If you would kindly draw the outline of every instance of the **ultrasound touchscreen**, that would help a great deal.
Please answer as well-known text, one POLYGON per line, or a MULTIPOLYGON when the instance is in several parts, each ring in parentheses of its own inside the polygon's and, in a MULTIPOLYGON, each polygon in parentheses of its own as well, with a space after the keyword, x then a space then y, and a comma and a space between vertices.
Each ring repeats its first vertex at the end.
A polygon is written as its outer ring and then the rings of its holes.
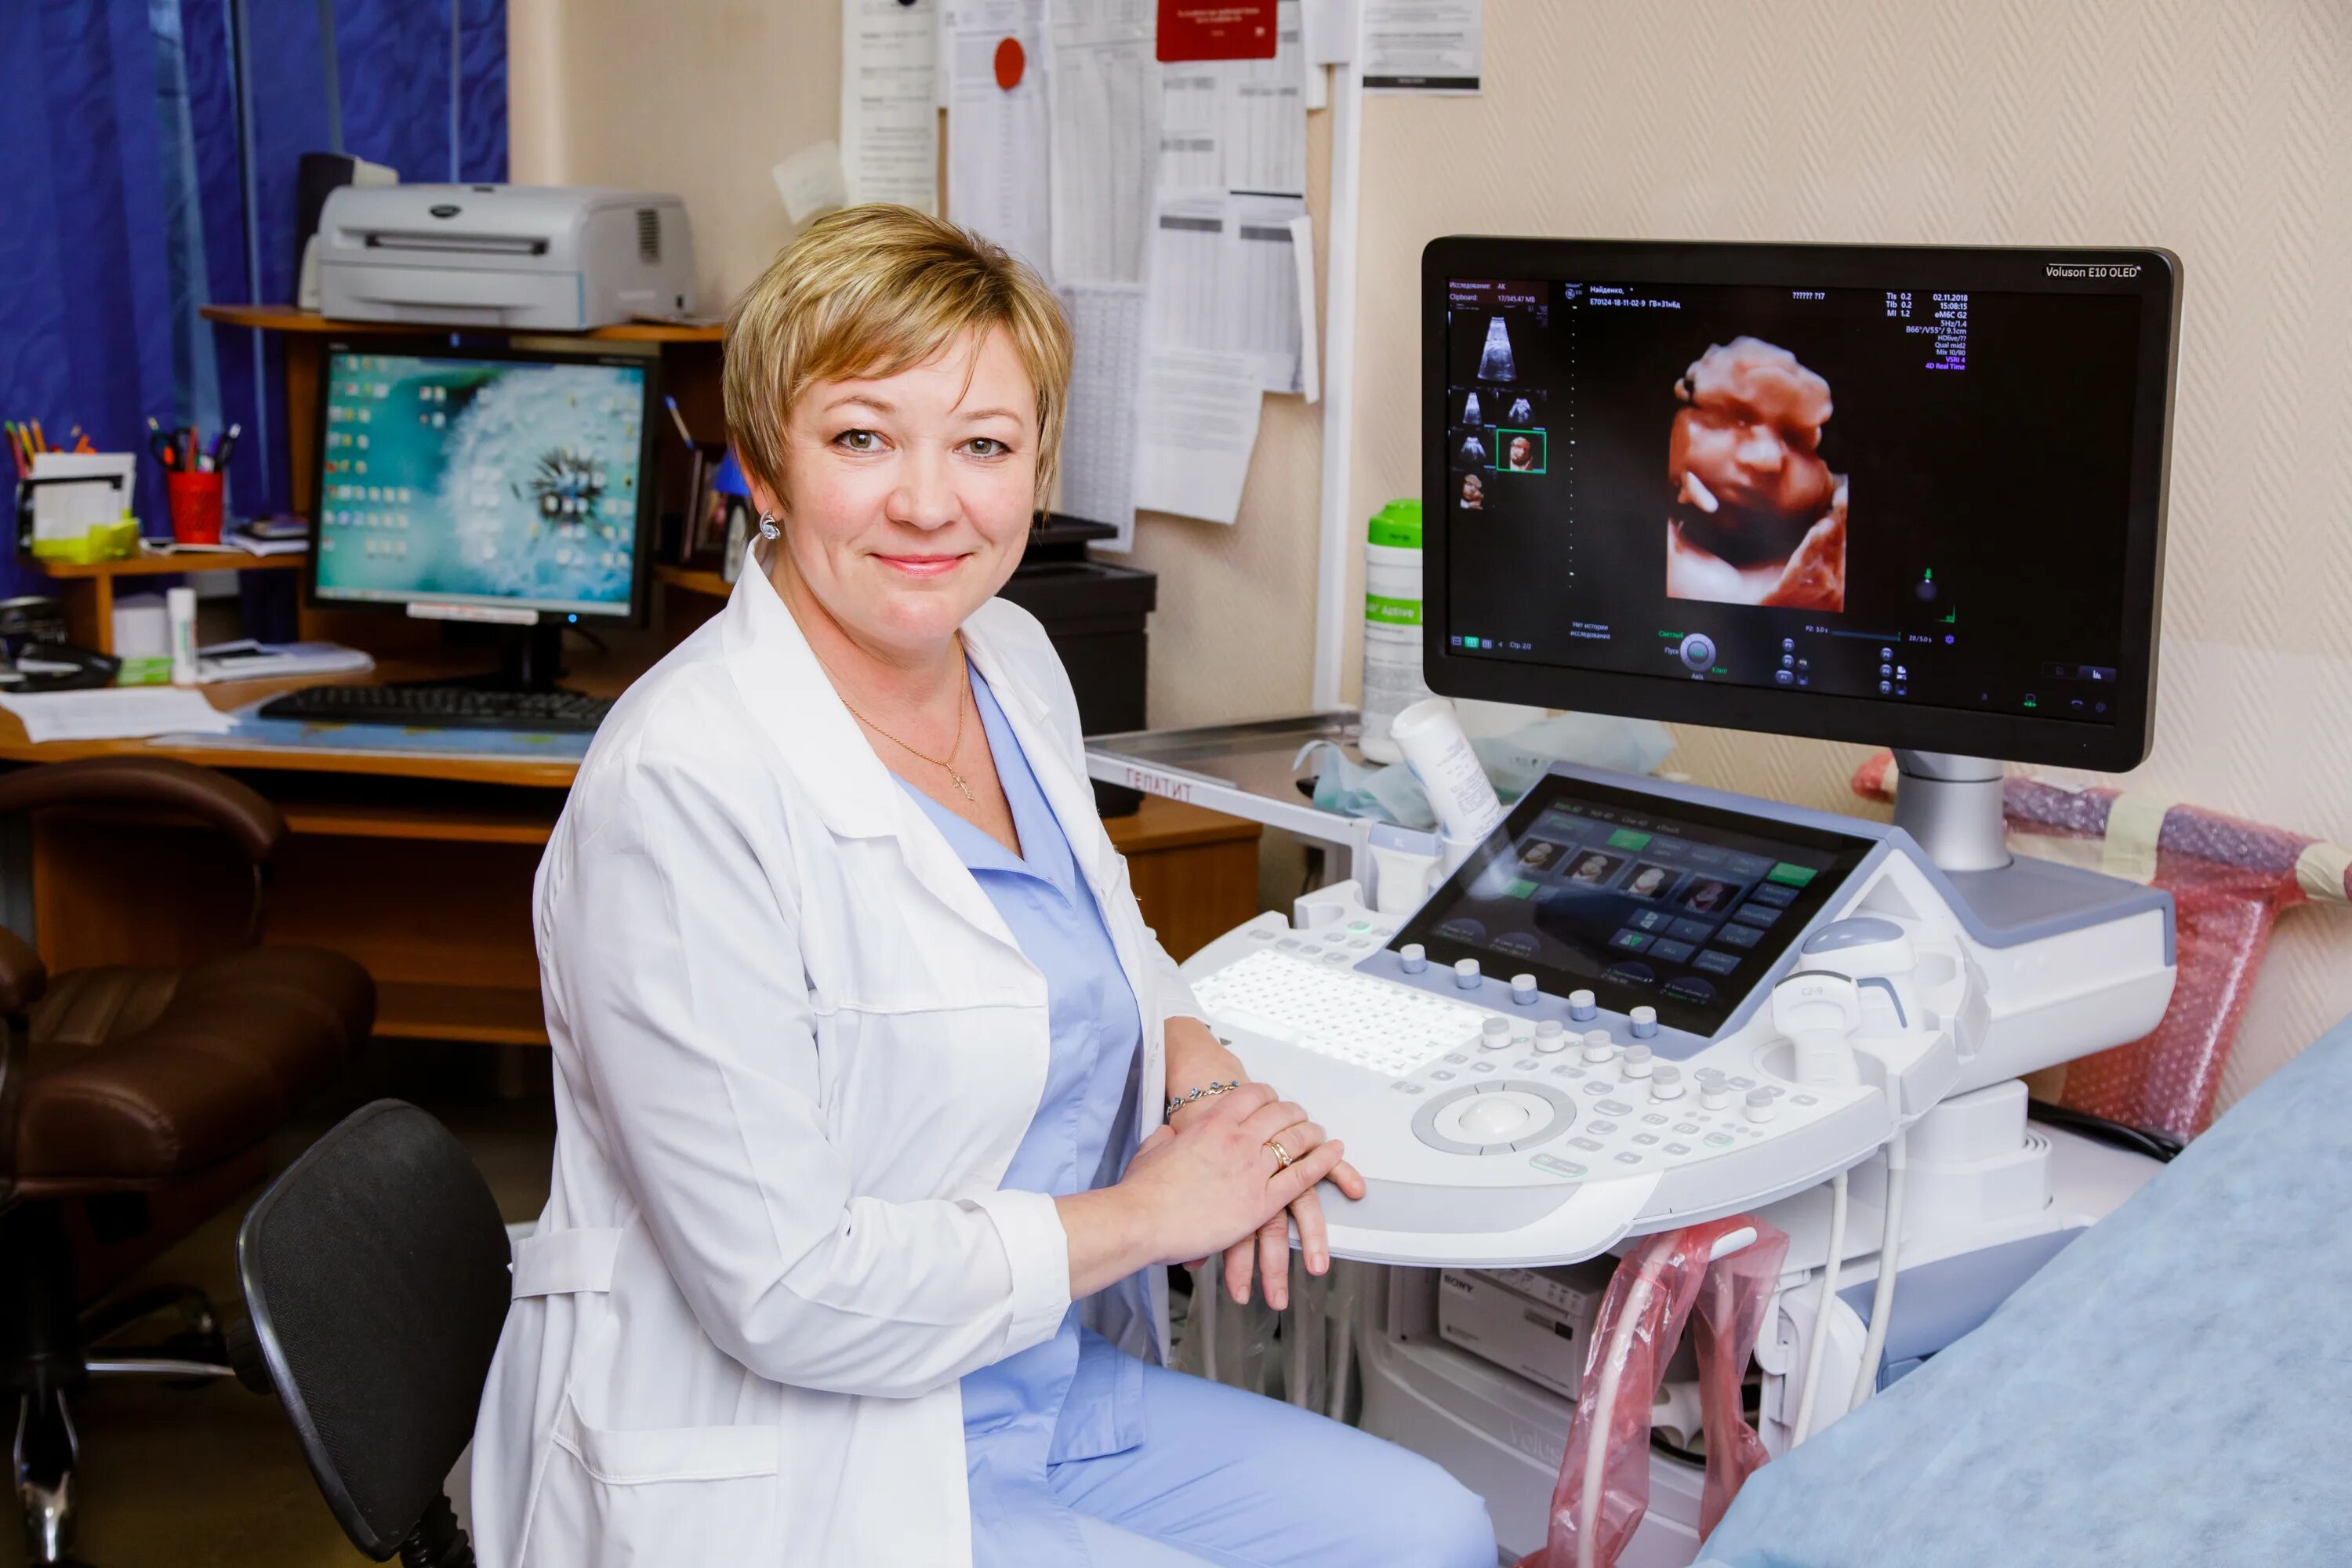
POLYGON ((1551 776, 1528 792, 1506 825, 1408 923, 1397 942, 1420 942, 1436 963, 1474 956, 1493 975, 1531 973, 1555 996, 1587 987, 1612 1012, 1652 1005, 1667 1026, 1711 1037, 1826 903, 1871 847, 1865 839, 1551 776))

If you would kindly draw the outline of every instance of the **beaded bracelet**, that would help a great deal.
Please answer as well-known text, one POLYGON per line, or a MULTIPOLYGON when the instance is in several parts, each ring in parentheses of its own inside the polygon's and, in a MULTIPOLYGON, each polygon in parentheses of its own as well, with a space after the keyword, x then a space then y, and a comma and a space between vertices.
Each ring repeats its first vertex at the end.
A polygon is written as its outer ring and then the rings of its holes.
POLYGON ((1168 1098, 1163 1113, 1163 1120, 1171 1118, 1182 1108, 1202 1099, 1221 1095, 1242 1086, 1242 1079, 1223 1082, 1213 1081, 1202 1087, 1194 1088, 1184 1096, 1168 1098))

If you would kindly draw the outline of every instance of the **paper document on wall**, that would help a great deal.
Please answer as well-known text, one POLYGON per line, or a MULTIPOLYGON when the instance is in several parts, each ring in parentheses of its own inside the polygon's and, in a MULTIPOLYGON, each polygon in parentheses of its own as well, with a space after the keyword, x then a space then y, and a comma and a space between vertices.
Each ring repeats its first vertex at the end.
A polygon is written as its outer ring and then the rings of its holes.
POLYGON ((850 205, 841 153, 837 143, 826 140, 801 150, 772 168, 771 175, 791 222, 803 224, 822 212, 850 205))
POLYGON ((229 716, 213 708, 201 694, 190 689, 167 687, 133 687, 0 696, 0 707, 20 719, 30 742, 142 738, 165 734, 224 734, 234 727, 229 716))
POLYGON ((1160 137, 1152 0, 1055 0, 1050 16, 1051 208, 1054 277, 1066 281, 1136 283, 1141 279, 1160 137))
POLYGON ((1226 524, 1234 522, 1257 433, 1262 399, 1255 360, 1245 354, 1159 348, 1150 353, 1143 389, 1137 506, 1226 524))
POLYGON ((1290 394, 1303 390, 1300 274, 1293 243, 1292 219, 1305 216, 1303 197, 1279 195, 1202 195, 1163 197, 1154 224, 1150 289, 1151 342, 1158 347, 1247 354, 1257 366, 1263 390, 1290 394))
POLYGON ((939 27, 938 0, 842 0, 843 67, 839 147, 849 202, 898 202, 931 215, 938 211, 937 56, 939 27))
POLYGON ((1164 192, 1245 191, 1303 195, 1306 187, 1306 63, 1302 43, 1299 0, 1282 0, 1277 9, 1277 51, 1271 59, 1196 61, 1161 66, 1160 187, 1164 192))
POLYGON ((1045 276, 1051 276, 1050 130, 1045 71, 1040 63, 1045 44, 1042 0, 953 0, 946 13, 945 47, 949 58, 951 127, 949 150, 949 209, 955 221, 1001 244, 1045 276))
POLYGON ((1368 91, 1470 94, 1480 90, 1483 53, 1483 0, 1363 0, 1361 83, 1368 91))
POLYGON ((1072 329, 1074 358, 1064 426, 1057 510, 1067 515, 1114 525, 1118 536, 1097 547, 1125 552, 1132 547, 1140 425, 1139 400, 1143 373, 1144 293, 1140 284, 1066 284, 1058 290, 1072 329))

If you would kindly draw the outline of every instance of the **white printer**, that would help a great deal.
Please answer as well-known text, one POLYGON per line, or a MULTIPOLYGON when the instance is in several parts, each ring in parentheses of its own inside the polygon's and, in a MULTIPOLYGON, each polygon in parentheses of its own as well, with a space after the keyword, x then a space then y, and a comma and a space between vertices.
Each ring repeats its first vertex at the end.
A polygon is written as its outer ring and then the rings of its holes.
POLYGON ((593 188, 488 184, 403 184, 339 187, 326 198, 318 236, 322 313, 345 320, 577 331, 619 322, 635 316, 670 317, 692 314, 696 305, 692 246, 683 204, 677 195, 593 188))

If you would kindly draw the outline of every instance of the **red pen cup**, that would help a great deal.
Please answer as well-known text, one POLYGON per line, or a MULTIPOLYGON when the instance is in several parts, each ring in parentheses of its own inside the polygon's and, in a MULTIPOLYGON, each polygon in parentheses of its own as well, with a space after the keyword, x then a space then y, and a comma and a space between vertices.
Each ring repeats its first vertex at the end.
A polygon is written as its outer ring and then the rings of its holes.
POLYGON ((174 470, 166 473, 167 498, 174 539, 183 545, 216 545, 221 542, 224 508, 224 475, 219 472, 186 472, 174 470))

